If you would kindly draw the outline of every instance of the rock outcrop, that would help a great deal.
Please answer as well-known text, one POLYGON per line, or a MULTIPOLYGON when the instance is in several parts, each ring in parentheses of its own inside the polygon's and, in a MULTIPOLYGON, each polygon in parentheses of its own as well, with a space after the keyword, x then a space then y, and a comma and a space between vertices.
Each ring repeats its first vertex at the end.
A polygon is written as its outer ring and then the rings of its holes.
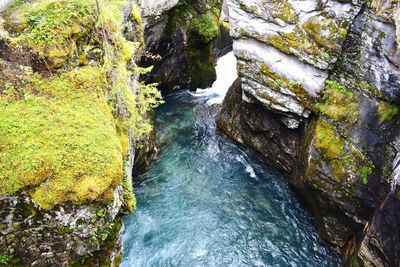
POLYGON ((117 266, 121 258, 122 213, 132 211, 135 207, 135 198, 132 192, 132 172, 144 166, 157 153, 149 114, 159 101, 160 95, 155 86, 142 84, 138 79, 143 70, 135 64, 143 48, 143 32, 139 7, 136 1, 129 1, 122 7, 120 1, 70 0, 55 1, 39 0, 35 1, 17 1, 6 8, 0 15, 0 132, 2 136, 0 143, 1 158, 0 163, 0 264, 24 266, 117 266))
POLYGON ((400 238, 396 220, 399 215, 399 197, 391 190, 393 168, 392 163, 399 148, 395 140, 399 133, 400 56, 396 33, 397 1, 375 1, 371 3, 356 1, 291 1, 259 0, 250 1, 228 0, 231 34, 234 39, 233 48, 238 61, 239 78, 226 97, 217 123, 222 130, 234 139, 260 152, 270 164, 282 171, 307 199, 315 216, 321 237, 329 241, 343 253, 346 262, 369 266, 398 266, 400 261, 398 250, 400 238))
POLYGON ((154 66, 150 74, 146 76, 146 82, 150 83, 155 82, 159 83, 159 87, 162 92, 166 93, 181 89, 188 89, 195 90, 198 88, 208 88, 216 78, 215 69, 215 54, 221 55, 226 47, 231 44, 231 39, 226 25, 220 17, 221 11, 221 5, 220 1, 214 0, 196 0, 194 1, 162 1, 166 4, 160 9, 161 3, 149 2, 145 4, 144 20, 145 30, 145 41, 147 53, 143 58, 141 65, 145 67, 148 66, 154 66))

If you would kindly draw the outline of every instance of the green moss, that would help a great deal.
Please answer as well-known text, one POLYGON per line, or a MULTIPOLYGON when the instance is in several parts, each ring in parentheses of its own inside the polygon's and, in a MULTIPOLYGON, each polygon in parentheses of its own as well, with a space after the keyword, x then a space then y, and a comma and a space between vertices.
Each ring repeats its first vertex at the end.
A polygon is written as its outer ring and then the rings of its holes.
POLYGON ((198 18, 194 18, 190 24, 189 27, 189 31, 196 34, 200 36, 203 41, 203 42, 208 43, 214 39, 219 35, 219 32, 218 17, 215 15, 210 11, 209 11, 198 18))
POLYGON ((123 200, 122 198, 123 204, 123 210, 129 213, 133 212, 136 208, 136 198, 133 192, 132 188, 132 182, 130 178, 128 177, 126 177, 123 182, 123 200))
POLYGON ((344 154, 343 147, 344 149, 344 143, 343 139, 339 136, 337 136, 332 126, 327 123, 323 121, 319 121, 317 124, 316 129, 315 145, 324 155, 328 160, 332 160, 338 158, 344 154))
POLYGON ((62 64, 67 57, 69 57, 74 50, 75 40, 89 32, 94 27, 96 20, 95 11, 95 5, 93 0, 74 0, 70 1, 64 0, 59 1, 53 0, 41 0, 32 4, 28 2, 22 5, 16 12, 23 12, 23 21, 26 21, 26 27, 19 36, 12 38, 14 42, 24 47, 28 47, 38 54, 42 58, 49 58, 56 67, 62 64))
MULTIPOLYGON (((364 184, 366 184, 368 180, 368 176, 372 173, 374 166, 369 159, 365 156, 351 144, 348 143, 343 137, 336 133, 334 127, 325 121, 319 120, 315 130, 315 135, 313 143, 316 148, 321 152, 323 161, 324 161, 331 166, 333 177, 338 180, 344 181, 347 183, 352 184, 355 179, 361 178, 364 184)), ((310 166, 315 169, 316 165, 322 164, 322 160, 314 160, 314 166, 310 166)))
POLYGON ((24 99, 9 102, 2 99, 0 113, 0 151, 4 152, 0 160, 0 194, 13 194, 23 188, 32 187, 31 194, 34 200, 44 208, 48 208, 58 202, 72 201, 77 203, 81 203, 86 200, 95 200, 112 185, 121 180, 123 165, 121 147, 113 122, 112 115, 102 94, 101 79, 97 79, 98 83, 94 89, 82 74, 77 72, 45 80, 34 80, 28 84, 24 94, 24 99), (76 87, 80 81, 83 86, 76 87))
POLYGON ((0 255, 0 264, 5 264, 5 265, 10 263, 10 257, 6 254, 2 254, 4 255, 0 255))
MULTIPOLYGON (((92 37, 101 43, 101 59, 93 64, 75 69, 59 71, 50 76, 43 76, 26 67, 20 76, 7 75, 0 78, 0 153, 0 195, 14 194, 23 189, 28 191, 34 201, 44 208, 50 208, 59 203, 70 202, 81 204, 87 201, 96 201, 109 202, 113 197, 113 191, 117 185, 121 183, 124 176, 124 159, 128 149, 128 132, 137 143, 151 131, 152 126, 146 114, 160 103, 160 95, 154 84, 150 85, 139 84, 132 88, 128 87, 131 74, 144 73, 131 60, 133 54, 138 45, 126 40, 123 35, 123 16, 120 10, 121 1, 99 1, 99 9, 100 13, 96 13, 96 29, 92 29, 92 37), (20 81, 14 82, 15 76, 20 81)), ((73 56, 75 48, 68 48, 67 36, 78 34, 78 28, 91 26, 82 24, 83 20, 92 20, 96 1, 86 0, 60 1, 41 0, 36 2, 29 10, 28 14, 33 16, 28 29, 21 35, 12 40, 13 44, 17 43, 43 51, 45 56, 53 57, 47 52, 53 49, 65 49, 68 58, 73 56), (59 20, 56 14, 66 12, 60 16, 66 20, 58 25, 53 24, 59 20)))
POLYGON ((395 118, 399 111, 399 109, 397 105, 388 103, 386 102, 381 102, 380 104, 379 102, 378 109, 379 123, 382 124, 386 122, 392 121, 395 118))
POLYGON ((372 172, 373 170, 371 166, 362 166, 361 172, 363 183, 366 184, 368 183, 368 176, 373 173, 372 172))
POLYGON ((326 87, 321 102, 317 104, 317 108, 318 108, 320 112, 337 121, 345 121, 351 124, 355 124, 358 120, 359 110, 358 100, 356 96, 350 91, 345 87, 334 81, 326 80, 326 87))
MULTIPOLYGON (((207 43, 216 38, 219 34, 219 17, 221 12, 222 0, 207 0, 205 4, 200 4, 190 0, 180 0, 178 4, 174 8, 169 11, 169 19, 167 27, 167 32, 173 32, 178 27, 182 28, 192 35, 200 36, 202 42, 207 43)), ((190 35, 187 39, 191 39, 190 35)))
POLYGON ((360 88, 368 92, 379 99, 384 99, 385 97, 381 91, 379 89, 372 85, 364 81, 363 82, 359 82, 358 85, 360 88))

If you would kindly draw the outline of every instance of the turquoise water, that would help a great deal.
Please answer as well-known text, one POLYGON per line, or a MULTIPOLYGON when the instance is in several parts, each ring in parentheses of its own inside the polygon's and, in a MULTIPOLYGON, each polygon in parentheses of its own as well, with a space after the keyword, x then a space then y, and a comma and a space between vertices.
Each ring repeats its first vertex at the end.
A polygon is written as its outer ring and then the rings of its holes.
POLYGON ((267 166, 219 133, 216 129, 213 119, 205 105, 206 98, 197 98, 186 92, 168 96, 166 103, 157 110, 155 117, 158 139, 162 152, 158 160, 153 163, 145 174, 137 179, 134 185, 138 203, 137 212, 124 218, 125 226, 123 237, 123 261, 121 266, 273 266, 338 266, 337 256, 330 252, 317 236, 314 223, 308 211, 298 200, 285 180, 267 166))

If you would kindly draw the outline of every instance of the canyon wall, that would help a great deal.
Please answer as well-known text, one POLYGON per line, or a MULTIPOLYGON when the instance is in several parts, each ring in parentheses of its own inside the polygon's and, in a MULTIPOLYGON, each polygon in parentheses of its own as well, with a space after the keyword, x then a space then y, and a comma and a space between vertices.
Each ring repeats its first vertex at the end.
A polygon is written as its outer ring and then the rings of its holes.
POLYGON ((142 53, 143 33, 140 9, 136 1, 129 1, 122 6, 120 1, 86 1, 76 0, 38 1, 18 1, 7 7, 0 14, 0 140, 1 159, 0 164, 0 265, 29 266, 118 266, 121 259, 122 213, 131 212, 137 203, 132 192, 132 173, 146 165, 157 152, 150 119, 151 110, 159 100, 160 95, 154 86, 146 86, 138 80, 140 73, 145 72, 135 64, 142 53))
POLYGON ((400 242, 400 231, 398 231, 399 203, 398 185, 394 181, 393 162, 399 149, 397 138, 399 127, 398 105, 400 100, 400 54, 396 34, 398 4, 394 1, 339 1, 253 0, 249 1, 227 0, 229 20, 234 41, 233 49, 238 61, 239 78, 228 93, 217 121, 220 129, 237 141, 250 147, 262 154, 267 162, 282 172, 309 202, 321 236, 335 246, 344 256, 346 262, 355 266, 398 266, 400 262, 399 246, 400 242))

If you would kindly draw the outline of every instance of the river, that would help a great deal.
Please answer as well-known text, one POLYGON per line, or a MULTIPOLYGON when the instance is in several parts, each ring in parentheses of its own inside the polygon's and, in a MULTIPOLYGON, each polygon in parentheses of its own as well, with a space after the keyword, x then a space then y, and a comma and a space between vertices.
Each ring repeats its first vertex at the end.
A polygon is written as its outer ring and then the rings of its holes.
POLYGON ((166 99, 166 103, 157 109, 155 116, 155 124, 158 142, 162 151, 160 156, 149 168, 146 173, 135 179, 134 188, 138 203, 136 213, 124 217, 125 228, 123 236, 123 267, 140 266, 264 266, 337 266, 339 262, 338 257, 327 248, 317 235, 314 221, 305 206, 298 199, 286 180, 243 148, 232 142, 217 130, 213 116, 217 111, 215 106, 210 106, 220 95, 213 93, 208 94, 202 91, 197 94, 182 92, 170 95, 166 99))

